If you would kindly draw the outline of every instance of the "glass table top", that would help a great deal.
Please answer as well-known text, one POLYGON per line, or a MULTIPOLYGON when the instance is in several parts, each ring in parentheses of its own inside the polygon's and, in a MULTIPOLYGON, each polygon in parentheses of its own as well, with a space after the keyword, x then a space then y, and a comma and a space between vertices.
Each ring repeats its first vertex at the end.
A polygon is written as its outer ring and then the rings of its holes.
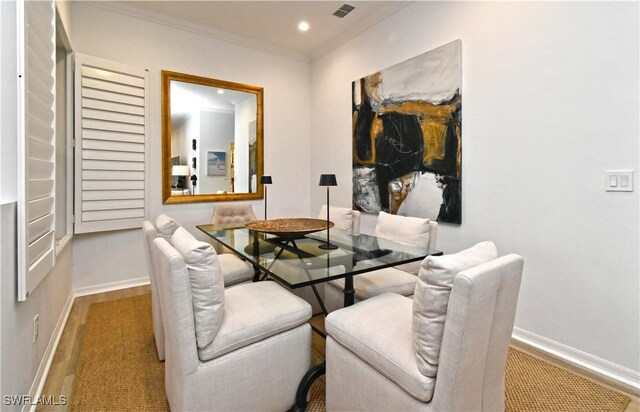
POLYGON ((243 259, 255 265, 290 288, 296 288, 384 268, 422 260, 428 255, 441 255, 443 252, 364 234, 358 234, 334 228, 330 232, 330 243, 337 246, 337 249, 325 250, 319 247, 327 243, 327 234, 326 230, 309 234, 295 239, 281 238, 275 235, 261 233, 233 224, 197 225, 197 228, 216 241, 227 247, 243 259))

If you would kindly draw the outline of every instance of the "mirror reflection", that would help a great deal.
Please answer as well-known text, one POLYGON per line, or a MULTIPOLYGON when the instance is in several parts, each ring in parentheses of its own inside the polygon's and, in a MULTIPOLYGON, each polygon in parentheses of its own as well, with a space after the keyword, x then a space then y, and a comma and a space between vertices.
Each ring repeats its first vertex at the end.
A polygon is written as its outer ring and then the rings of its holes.
POLYGON ((262 187, 257 183, 262 173, 262 88, 183 74, 163 71, 163 154, 164 158, 163 183, 164 203, 176 203, 223 200, 257 199, 262 197, 262 187))

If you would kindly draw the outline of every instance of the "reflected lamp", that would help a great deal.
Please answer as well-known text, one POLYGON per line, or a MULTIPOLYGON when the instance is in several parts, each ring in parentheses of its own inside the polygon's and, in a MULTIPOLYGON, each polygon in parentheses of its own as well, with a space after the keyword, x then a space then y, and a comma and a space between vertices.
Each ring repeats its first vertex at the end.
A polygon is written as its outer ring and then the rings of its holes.
POLYGON ((186 176, 190 176, 190 171, 189 166, 185 165, 174 165, 172 168, 172 176, 178 176, 176 187, 180 189, 186 189, 186 176))

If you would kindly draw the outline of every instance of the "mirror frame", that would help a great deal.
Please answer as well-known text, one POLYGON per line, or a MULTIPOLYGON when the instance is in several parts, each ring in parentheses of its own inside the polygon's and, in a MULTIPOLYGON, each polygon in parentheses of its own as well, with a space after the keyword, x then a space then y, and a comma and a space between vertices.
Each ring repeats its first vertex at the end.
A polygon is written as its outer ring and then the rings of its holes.
POLYGON ((175 204, 205 202, 246 200, 263 199, 263 185, 258 184, 263 173, 263 87, 237 83, 175 72, 161 70, 161 101, 162 123, 162 192, 163 204, 175 204), (256 95, 256 164, 257 193, 250 193, 203 194, 171 196, 171 109, 170 83, 172 80, 251 93, 256 95))

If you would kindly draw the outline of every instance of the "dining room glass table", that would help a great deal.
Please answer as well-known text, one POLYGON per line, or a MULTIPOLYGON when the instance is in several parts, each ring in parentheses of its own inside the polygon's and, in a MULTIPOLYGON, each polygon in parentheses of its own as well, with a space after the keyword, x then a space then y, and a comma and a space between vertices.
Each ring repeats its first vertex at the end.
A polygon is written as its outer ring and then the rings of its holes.
POLYGON ((196 226, 205 234, 286 287, 293 289, 303 287, 385 268, 423 260, 426 256, 443 254, 439 251, 365 234, 360 234, 334 228, 330 230, 330 243, 338 247, 334 249, 324 249, 320 247, 327 244, 327 231, 323 230, 312 233, 279 235, 256 231, 237 224, 207 224, 196 226))
MULTIPOLYGON (((326 316, 327 312, 321 297, 316 288, 317 284, 336 279, 345 278, 344 307, 354 304, 354 296, 353 277, 363 273, 419 261, 430 255, 443 255, 440 251, 365 234, 361 234, 333 228, 327 233, 325 222, 322 230, 307 232, 291 232, 283 231, 278 233, 253 230, 237 223, 199 225, 196 227, 214 240, 254 266, 257 280, 259 273, 265 273, 267 277, 293 289, 310 286, 326 316)), ((323 362, 312 367, 300 382, 292 411, 304 411, 307 403, 307 394, 313 382, 325 372, 325 364, 323 362)), ((268 226, 268 221, 256 221, 268 226)), ((324 333, 315 329, 324 336, 324 333)))

